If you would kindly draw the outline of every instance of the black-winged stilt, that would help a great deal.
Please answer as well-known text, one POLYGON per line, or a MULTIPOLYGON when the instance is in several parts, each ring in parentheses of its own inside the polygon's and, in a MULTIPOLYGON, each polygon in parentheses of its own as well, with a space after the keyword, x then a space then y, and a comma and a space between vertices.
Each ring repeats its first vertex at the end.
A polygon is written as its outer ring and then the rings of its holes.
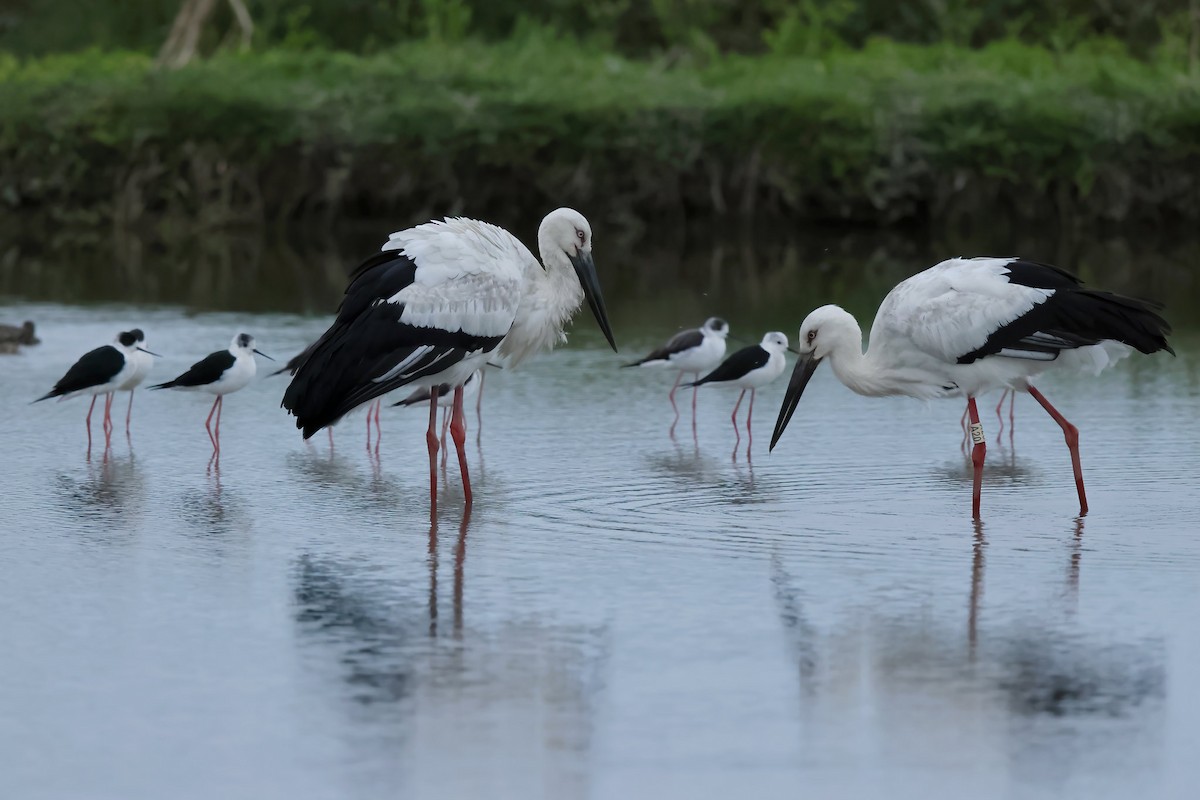
POLYGON ((254 353, 273 361, 273 359, 255 348, 255 338, 245 333, 240 333, 234 336, 228 348, 214 352, 192 365, 187 371, 170 381, 149 387, 156 390, 173 389, 208 392, 216 396, 205 425, 216 456, 220 454, 220 413, 223 406, 223 397, 248 385, 254 378, 257 369, 254 353), (214 413, 216 417, 215 431, 212 422, 214 413))
POLYGON ((144 332, 140 329, 134 329, 128 332, 135 338, 137 346, 132 355, 134 362, 134 371, 121 385, 117 387, 117 391, 129 391, 129 399, 126 420, 126 434, 130 433, 131 416, 134 392, 144 381, 153 366, 153 359, 154 355, 143 347, 146 339, 144 332))
POLYGON ((776 380, 783 373, 786 363, 785 353, 788 349, 788 340, 785 334, 778 332, 767 332, 759 344, 740 349, 726 359, 713 371, 687 386, 692 387, 704 385, 732 385, 742 389, 731 415, 731 419, 735 432, 735 456, 740 440, 736 418, 738 410, 747 390, 751 392, 746 422, 748 440, 747 457, 752 444, 751 421, 756 390, 776 380))
POLYGON ((464 448, 465 434, 462 411, 462 384, 505 342, 509 361, 516 361, 562 338, 562 326, 585 297, 607 338, 613 341, 591 253, 591 230, 585 218, 573 209, 559 208, 543 218, 538 235, 543 263, 539 263, 520 241, 500 227, 462 217, 427 223, 392 234, 381 253, 364 262, 352 276, 336 319, 300 367, 284 395, 282 406, 294 415, 306 439, 353 409, 400 387, 413 384, 431 387, 430 422, 427 433, 431 478, 431 514, 436 511, 437 386, 443 383, 455 386, 451 430, 458 454, 466 502, 472 501, 464 448))
POLYGON ((921 398, 966 397, 973 444, 973 516, 978 519, 986 444, 976 405, 976 395, 1000 387, 1030 393, 1062 428, 1070 452, 1082 516, 1088 511, 1078 447, 1078 430, 1032 385, 1032 378, 1053 366, 1107 363, 1117 343, 1147 354, 1171 349, 1165 337, 1171 330, 1156 304, 1084 287, 1076 276, 1054 266, 1017 258, 955 258, 943 262, 899 283, 883 300, 872 325, 869 349, 863 353, 861 329, 852 315, 833 304, 812 311, 800 326, 800 356, 787 389, 772 438, 772 450, 785 429, 810 378, 822 360, 828 359, 838 379, 851 390, 866 396, 904 395, 921 398))
POLYGON ((98 394, 106 395, 103 429, 108 443, 112 431, 111 410, 113 392, 118 390, 137 372, 139 352, 153 355, 139 346, 141 330, 120 332, 112 343, 92 350, 81 357, 54 386, 51 391, 33 402, 56 397, 66 399, 81 395, 91 395, 92 399, 85 421, 87 430, 89 454, 91 447, 90 419, 98 394))
MULTIPOLYGON (((675 394, 685 373, 695 373, 696 380, 720 364, 726 353, 726 339, 729 333, 729 324, 721 318, 710 317, 701 327, 678 332, 665 344, 638 360, 621 366, 634 367, 667 368, 677 370, 677 377, 669 393, 669 397, 677 422, 679 414, 675 400, 675 394)), ((694 387, 692 407, 694 425, 698 388, 694 387)))

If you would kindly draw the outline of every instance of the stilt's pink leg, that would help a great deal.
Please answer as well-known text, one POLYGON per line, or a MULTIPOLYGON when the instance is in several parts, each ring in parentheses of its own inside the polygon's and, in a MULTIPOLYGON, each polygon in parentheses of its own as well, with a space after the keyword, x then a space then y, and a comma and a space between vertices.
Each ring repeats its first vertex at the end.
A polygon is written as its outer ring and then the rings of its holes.
POLYGON ((376 431, 376 439, 375 450, 378 452, 382 436, 380 417, 382 405, 382 399, 376 399, 374 406, 374 419, 376 431))
POLYGON ((442 449, 442 470, 446 469, 448 454, 448 449, 446 439, 449 426, 452 408, 444 408, 442 414, 442 423, 440 441, 440 445, 442 449))
POLYGON ((995 410, 998 421, 998 425, 997 434, 1002 433, 1004 429, 1004 421, 1002 415, 1002 408, 1006 399, 1007 399, 1011 392, 1008 388, 1003 391, 995 410))
POLYGON ((972 512, 975 519, 980 519, 982 475, 986 452, 986 446, 982 426, 980 422, 975 397, 968 397, 968 412, 971 423, 971 437, 974 444, 972 449, 973 479, 972 512))
POLYGON ((480 371, 479 376, 479 389, 477 395, 476 409, 477 415, 477 420, 481 417, 481 406, 484 383, 484 379, 486 375, 486 369, 480 371))
POLYGON ((216 450, 219 459, 220 449, 220 424, 223 407, 223 395, 218 395, 217 412, 215 424, 215 436, 216 450))
POLYGON ((113 424, 111 418, 111 410, 114 394, 113 392, 108 392, 105 397, 104 421, 103 426, 106 442, 105 446, 107 451, 111 446, 111 436, 113 429, 113 424))
POLYGON ((211 424, 213 417, 217 410, 221 397, 219 394, 215 399, 205 423, 206 430, 210 438, 214 451, 218 450, 218 444, 212 430, 211 424))
POLYGON ((437 484, 437 453, 439 445, 436 431, 438 386, 434 385, 430 391, 430 407, 429 426, 427 432, 427 443, 430 462, 430 485, 431 507, 431 519, 436 518, 437 484))
MULTIPOLYGON (((693 386, 692 412, 693 416, 693 425, 695 425, 697 406, 698 386, 693 386)), ((699 372, 693 373, 695 380, 699 380, 700 376, 699 372)))
POLYGON ((681 370, 677 376, 677 378, 669 394, 669 398, 675 415, 675 419, 678 419, 679 414, 675 399, 675 394, 684 374, 681 370))
POLYGON ((472 493, 467 462, 465 454, 465 440, 466 432, 463 407, 463 387, 459 386, 454 391, 454 397, 450 431, 456 447, 464 490, 465 500, 468 508, 472 502, 472 493))
POLYGON ((334 447, 334 443, 332 430, 332 426, 329 426, 325 429, 327 430, 328 438, 330 449, 332 451, 334 447))
POLYGON ((1078 429, 1072 424, 1033 386, 1029 386, 1028 391, 1061 427, 1070 452, 1080 505, 1080 516, 1086 515, 1088 511, 1088 506, 1085 493, 1079 449, 1079 440, 1078 429))
POLYGON ((130 431, 131 423, 131 415, 134 397, 134 390, 130 389, 130 396, 127 410, 126 425, 126 429, 127 435, 130 431))
POLYGON ((750 391, 750 397, 746 424, 746 428, 748 436, 747 457, 748 459, 752 445, 752 427, 751 423, 753 411, 753 407, 756 390, 752 388, 750 391))
POLYGON ((744 388, 739 395, 739 397, 735 404, 731 417, 736 439, 735 444, 735 453, 736 451, 736 447, 740 442, 740 433, 738 429, 736 418, 740 405, 745 394, 744 388))
POLYGON ((92 443, 92 439, 90 427, 90 422, 96 401, 97 395, 94 394, 85 420, 85 425, 87 430, 88 442, 88 453, 90 454, 92 443))
POLYGON ((369 454, 371 447, 372 436, 371 429, 371 410, 369 406, 366 416, 366 449, 369 454))

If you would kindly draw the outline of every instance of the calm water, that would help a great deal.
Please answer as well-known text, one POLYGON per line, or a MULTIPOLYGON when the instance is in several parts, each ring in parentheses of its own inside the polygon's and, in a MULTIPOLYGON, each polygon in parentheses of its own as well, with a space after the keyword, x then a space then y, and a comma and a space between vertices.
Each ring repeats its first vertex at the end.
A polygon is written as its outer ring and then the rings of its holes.
MULTIPOLYGON (((680 326, 720 312, 750 339, 775 326, 792 335, 811 306, 837 300, 868 314, 890 284, 944 254, 894 235, 885 240, 831 234, 825 242, 763 246, 727 241, 597 251, 622 356, 614 356, 583 316, 570 345, 519 370, 488 376, 481 428, 472 418, 468 447, 477 503, 464 520, 456 466, 444 478, 440 522, 430 528, 422 410, 387 409, 379 459, 366 453, 361 415, 305 445, 278 406, 284 379, 265 377, 226 401, 220 469, 210 470, 204 395, 138 392, 132 434, 85 455, 84 400, 30 405, 84 351, 136 323, 163 358, 150 377, 165 380, 246 329, 266 353, 286 359, 321 332, 350 258, 324 256, 310 267, 226 241, 224 270, 189 253, 143 254, 134 269, 107 250, 7 255, 0 263, 0 322, 35 318, 44 344, 0 361, 0 451, 6 459, 0 505, 0 796, 16 798, 775 797, 1190 798, 1199 779, 1200 539, 1196 537, 1200 369, 1194 241, 1129 263, 1127 244, 1056 245, 1050 257, 1106 286, 1170 299, 1179 357, 1131 358, 1098 380, 1051 375, 1043 389, 1080 428, 1092 513, 1080 522, 1062 434, 1029 398, 1018 400, 1016 436, 997 435, 993 414, 982 526, 971 524, 969 467, 959 448, 960 404, 858 398, 821 370, 775 454, 765 451, 784 382, 759 393, 753 456, 732 458, 731 391, 703 391, 695 440, 686 420, 670 438, 669 375, 614 368, 680 326)), ((971 241, 949 252, 997 251, 971 241)))

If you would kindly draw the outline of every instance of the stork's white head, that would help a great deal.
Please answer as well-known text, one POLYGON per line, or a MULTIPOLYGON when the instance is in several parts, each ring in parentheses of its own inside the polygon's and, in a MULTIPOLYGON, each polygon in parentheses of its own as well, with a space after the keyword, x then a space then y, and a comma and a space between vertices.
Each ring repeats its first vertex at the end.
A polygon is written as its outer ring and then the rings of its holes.
POLYGON ((602 331, 613 350, 617 350, 601 292, 592 254, 592 234, 590 226, 585 217, 573 209, 563 207, 553 211, 544 218, 539 228, 538 239, 544 267, 548 270, 569 264, 573 267, 585 297, 602 331))
POLYGON ((583 215, 574 209, 563 207, 555 210, 546 215, 539 228, 538 240, 544 259, 548 254, 548 250, 556 249, 569 258, 576 257, 585 253, 592 253, 592 233, 589 223, 583 215))
POLYGON ((825 305, 814 310, 805 319, 800 328, 798 347, 799 354, 820 360, 847 347, 853 347, 861 353, 862 335, 860 327, 852 315, 838 305, 825 305))
POLYGON ((844 356, 852 351, 861 357, 862 336, 860 327, 852 315, 837 305, 827 305, 815 309, 806 317, 799 330, 798 357, 790 379, 773 433, 769 449, 773 449, 787 426, 808 383, 823 359, 832 356, 834 369, 838 369, 838 355, 844 356))
POLYGON ((701 329, 705 335, 715 335, 724 340, 729 335, 729 325, 724 319, 713 317, 706 320, 701 329))
POLYGON ((257 354, 269 360, 275 360, 269 356, 256 349, 254 337, 245 333, 239 333, 233 337, 229 350, 237 356, 243 355, 252 357, 252 354, 257 354))
POLYGON ((777 352, 781 354, 788 349, 788 340, 786 335, 778 331, 765 334, 760 344, 761 347, 769 352, 777 352))

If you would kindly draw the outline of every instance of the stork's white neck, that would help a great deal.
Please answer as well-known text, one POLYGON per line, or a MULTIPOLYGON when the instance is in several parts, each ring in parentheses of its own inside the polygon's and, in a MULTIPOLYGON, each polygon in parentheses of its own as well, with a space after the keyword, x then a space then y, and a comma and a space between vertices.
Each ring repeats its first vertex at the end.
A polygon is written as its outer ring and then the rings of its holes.
POLYGON ((861 329, 856 329, 852 335, 849 330, 825 356, 839 381, 856 393, 866 396, 882 396, 895 394, 897 389, 893 381, 889 380, 885 370, 881 370, 869 352, 863 353, 861 329))

